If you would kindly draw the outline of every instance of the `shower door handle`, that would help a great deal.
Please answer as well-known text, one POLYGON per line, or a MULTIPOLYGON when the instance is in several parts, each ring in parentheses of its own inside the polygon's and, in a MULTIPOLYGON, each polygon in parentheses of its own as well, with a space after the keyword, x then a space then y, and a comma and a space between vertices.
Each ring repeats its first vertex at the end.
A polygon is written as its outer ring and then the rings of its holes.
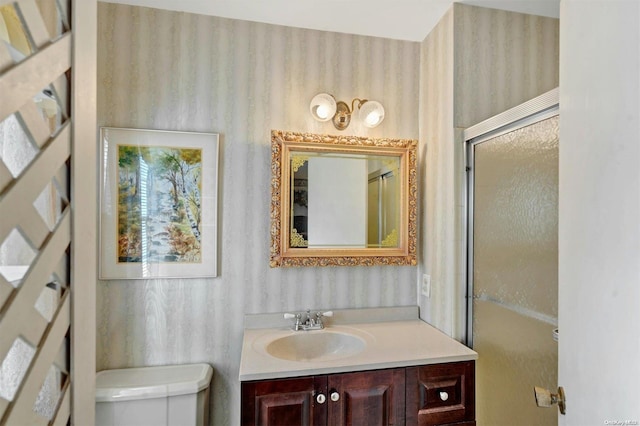
POLYGON ((547 389, 536 386, 534 386, 534 393, 536 401, 536 405, 539 407, 548 408, 554 404, 558 404, 559 411, 564 416, 566 412, 566 402, 565 398, 564 389, 561 387, 558 388, 558 393, 556 394, 552 393, 547 389))

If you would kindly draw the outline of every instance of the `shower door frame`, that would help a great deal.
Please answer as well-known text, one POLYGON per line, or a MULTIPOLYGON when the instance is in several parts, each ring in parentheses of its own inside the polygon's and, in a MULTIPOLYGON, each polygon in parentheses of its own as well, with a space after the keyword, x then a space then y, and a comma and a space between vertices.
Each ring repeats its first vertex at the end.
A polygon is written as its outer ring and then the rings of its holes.
POLYGON ((468 128, 463 131, 465 175, 464 199, 466 204, 464 223, 465 227, 464 232, 464 248, 466 268, 465 272, 466 292, 465 299, 466 319, 465 344, 473 349, 473 299, 474 285, 473 281, 474 253, 473 248, 474 190, 474 150, 475 146, 486 141, 528 126, 549 118, 559 115, 559 89, 555 88, 550 91, 468 128))

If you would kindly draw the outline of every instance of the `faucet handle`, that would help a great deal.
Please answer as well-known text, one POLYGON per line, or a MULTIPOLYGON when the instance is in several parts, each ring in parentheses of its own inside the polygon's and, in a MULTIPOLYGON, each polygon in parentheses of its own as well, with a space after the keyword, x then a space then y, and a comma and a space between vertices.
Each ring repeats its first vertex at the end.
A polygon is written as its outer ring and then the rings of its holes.
POLYGON ((299 314, 284 313, 284 319, 295 319, 295 323, 292 328, 293 328, 293 330, 297 331, 300 329, 301 325, 301 314, 297 313, 299 314))
POLYGON ((334 311, 325 311, 327 312, 319 313, 319 314, 324 317, 332 317, 334 313, 332 312, 334 311))

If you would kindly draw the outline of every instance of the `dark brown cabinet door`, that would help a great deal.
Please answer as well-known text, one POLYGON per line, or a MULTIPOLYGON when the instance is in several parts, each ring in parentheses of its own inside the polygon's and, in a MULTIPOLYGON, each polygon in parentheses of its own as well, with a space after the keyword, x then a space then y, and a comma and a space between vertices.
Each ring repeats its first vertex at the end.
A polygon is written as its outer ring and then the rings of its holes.
POLYGON ((242 387, 241 403, 242 407, 242 425, 279 426, 325 426, 327 422, 327 400, 319 403, 317 396, 322 393, 326 398, 326 376, 285 379, 252 382, 243 382, 242 387))
POLYGON ((406 368, 406 387, 407 425, 431 426, 452 424, 469 425, 475 425, 475 363, 471 361, 445 364, 439 364, 417 367, 406 368))
POLYGON ((242 383, 242 425, 279 426, 374 426, 378 425, 413 426, 475 426, 475 363, 471 361, 413 367, 286 379, 277 379, 242 383))
POLYGON ((405 425, 405 368, 396 369, 328 375, 328 425, 335 425, 346 426, 357 425, 368 426, 405 425))

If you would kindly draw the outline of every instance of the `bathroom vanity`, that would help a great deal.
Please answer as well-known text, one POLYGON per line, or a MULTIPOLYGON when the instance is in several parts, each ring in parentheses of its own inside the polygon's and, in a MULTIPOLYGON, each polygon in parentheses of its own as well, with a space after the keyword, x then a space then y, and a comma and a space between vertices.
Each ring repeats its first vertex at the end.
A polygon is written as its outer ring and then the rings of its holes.
POLYGON ((292 331, 289 322, 282 320, 282 315, 251 315, 246 318, 240 371, 241 389, 242 425, 341 425, 350 424, 375 425, 475 425, 475 352, 418 319, 417 307, 336 311, 322 331, 292 331))

